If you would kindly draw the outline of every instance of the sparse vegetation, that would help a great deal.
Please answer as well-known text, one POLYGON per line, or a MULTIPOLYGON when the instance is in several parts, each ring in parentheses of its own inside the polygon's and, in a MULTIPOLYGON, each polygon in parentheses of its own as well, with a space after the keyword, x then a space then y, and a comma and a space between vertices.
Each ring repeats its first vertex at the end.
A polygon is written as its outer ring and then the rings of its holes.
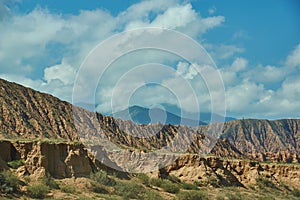
POLYGON ((183 182, 182 184, 181 182, 181 187, 186 190, 197 190, 198 188, 195 184, 191 184, 183 182))
POLYGON ((91 183, 92 187, 92 191, 96 193, 104 194, 108 194, 109 193, 106 187, 103 185, 97 182, 93 181, 91 183))
POLYGON ((73 185, 62 185, 60 188, 62 192, 69 193, 73 194, 76 193, 76 187, 73 185))
POLYGON ((0 192, 3 193, 9 194, 18 192, 20 183, 20 181, 13 173, 8 170, 3 170, 5 171, 0 172, 0 192))
POLYGON ((115 186, 115 192, 116 194, 121 196, 125 199, 130 199, 132 198, 137 199, 141 199, 145 194, 145 188, 141 185, 134 182, 126 181, 119 181, 115 186))
POLYGON ((276 185, 271 181, 265 178, 261 177, 257 179, 256 182, 256 183, 260 190, 261 189, 271 188, 274 189, 278 189, 276 185))
POLYGON ((172 183, 172 182, 168 180, 164 180, 160 187, 165 191, 169 193, 174 193, 172 194, 178 193, 180 189, 178 185, 174 183, 172 183))
POLYGON ((256 186, 248 189, 235 187, 222 187, 214 188, 208 185, 200 188, 195 185, 174 179, 173 182, 168 178, 164 179, 160 178, 150 178, 144 174, 135 174, 131 180, 122 180, 116 177, 109 176, 104 170, 91 175, 92 180, 87 178, 85 183, 86 184, 78 187, 73 181, 67 182, 53 179, 50 175, 40 178, 37 183, 30 185, 33 180, 26 176, 27 181, 22 184, 28 184, 31 186, 27 186, 27 192, 23 193, 19 189, 20 181, 9 171, 0 172, 1 182, 6 179, 6 183, 19 183, 15 185, 6 184, 1 184, 1 193, 7 195, 12 194, 27 195, 31 198, 37 198, 39 199, 46 198, 48 193, 53 193, 60 192, 62 195, 61 199, 67 198, 80 199, 95 199, 99 198, 115 200, 128 199, 155 200, 163 200, 167 195, 178 200, 190 200, 213 199, 222 200, 227 199, 234 200, 247 199, 245 200, 257 199, 264 200, 285 199, 299 199, 300 193, 299 189, 292 190, 282 186, 282 184, 276 185, 269 177, 258 177, 256 186), (17 189, 9 189, 9 186, 17 189), (114 184, 110 184, 112 179, 114 184))
POLYGON ((153 190, 146 190, 145 193, 142 194, 142 198, 140 199, 149 200, 163 200, 163 199, 159 193, 157 191, 153 190))
POLYGON ((163 179, 159 178, 151 178, 150 180, 150 184, 154 186, 160 187, 163 182, 163 179))
POLYGON ((48 174, 47 175, 41 178, 40 178, 39 182, 40 180, 41 184, 47 185, 48 186, 53 189, 59 189, 59 186, 53 178, 48 174))
POLYGON ((95 173, 92 173, 90 176, 91 179, 101 184, 108 186, 112 186, 116 185, 116 181, 109 177, 108 178, 107 172, 106 172, 102 170, 99 171, 95 173))
POLYGON ((18 160, 9 161, 7 164, 8 166, 14 169, 20 168, 19 167, 24 165, 25 163, 26 162, 22 159, 18 160))
POLYGON ((41 199, 45 198, 49 191, 49 186, 45 185, 41 183, 38 183, 30 186, 28 186, 28 190, 30 197, 34 198, 38 198, 41 199))
POLYGON ((166 179, 169 180, 174 183, 180 183, 181 182, 179 178, 174 175, 168 175, 166 179))
POLYGON ((145 186, 150 186, 150 178, 145 174, 140 173, 136 175, 137 178, 141 180, 142 184, 147 185, 145 186))
POLYGON ((295 189, 292 191, 292 195, 296 197, 300 197, 300 190, 299 189, 295 189))
POLYGON ((185 192, 181 192, 177 194, 177 199, 180 200, 207 200, 209 199, 207 195, 207 194, 203 193, 205 192, 199 191, 183 191, 185 192))

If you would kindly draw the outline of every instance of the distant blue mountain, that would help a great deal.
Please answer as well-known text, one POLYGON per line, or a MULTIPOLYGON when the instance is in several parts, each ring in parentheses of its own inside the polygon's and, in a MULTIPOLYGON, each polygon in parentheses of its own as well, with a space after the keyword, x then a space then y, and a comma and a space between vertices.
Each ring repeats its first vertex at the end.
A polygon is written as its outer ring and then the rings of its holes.
MULTIPOLYGON (((195 119, 199 119, 203 122, 209 124, 219 122, 227 122, 231 121, 236 120, 236 118, 224 116, 215 113, 205 112, 200 112, 199 116, 195 114, 185 112, 185 115, 183 116, 192 116, 186 118, 195 119)), ((180 116, 182 110, 175 105, 167 104, 169 103, 165 103, 161 105, 169 112, 170 112, 178 116, 180 116)))
MULTIPOLYGON (((163 124, 171 124, 178 125, 180 124, 189 126, 193 126, 204 125, 213 123, 218 122, 226 122, 236 120, 236 118, 230 117, 224 117, 220 115, 204 112, 200 112, 200 116, 196 116, 189 113, 185 113, 184 117, 180 117, 181 113, 181 109, 176 106, 168 104, 161 104, 167 111, 158 108, 152 109, 147 108, 139 106, 132 106, 127 109, 114 113, 115 114, 103 113, 100 114, 110 115, 116 118, 126 120, 130 120, 138 124, 148 124, 150 123, 155 124, 159 122, 163 124), (193 116, 195 117, 188 117, 193 116)), ((94 104, 84 103, 74 103, 74 105, 82 107, 92 112, 96 112, 95 111, 96 106, 94 104)))
POLYGON ((127 109, 117 112, 112 115, 114 118, 118 118, 124 120, 130 120, 138 124, 150 124, 148 123, 154 124, 158 123, 165 124, 181 125, 192 126, 206 125, 208 124, 202 121, 201 121, 184 118, 182 118, 172 113, 163 110, 158 108, 155 108, 151 109, 138 106, 132 106, 127 109))

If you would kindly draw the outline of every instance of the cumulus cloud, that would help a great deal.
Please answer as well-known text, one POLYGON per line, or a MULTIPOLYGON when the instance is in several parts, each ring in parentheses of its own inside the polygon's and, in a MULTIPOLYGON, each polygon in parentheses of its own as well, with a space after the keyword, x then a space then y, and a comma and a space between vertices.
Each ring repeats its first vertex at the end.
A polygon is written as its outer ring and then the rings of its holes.
MULTIPOLYGON (((213 28, 218 26, 224 22, 225 18, 222 16, 214 16, 205 18, 201 18, 201 17, 193 8, 191 4, 175 4, 171 5, 168 5, 168 7, 163 6, 159 8, 161 12, 152 20, 148 18, 136 18, 128 23, 125 29, 128 30, 144 27, 158 27, 171 29, 180 31, 192 37, 198 37, 202 34, 213 28)), ((132 11, 137 8, 130 8, 132 11)), ((154 7, 149 7, 152 8, 154 7)))
MULTIPOLYGON (((193 79, 198 73, 194 66, 189 64, 185 62, 179 62, 177 65, 177 72, 186 79, 193 79)), ((196 65, 195 63, 194 65, 196 65)))
POLYGON ((230 112, 239 112, 242 110, 246 110, 256 102, 260 102, 260 99, 264 98, 265 93, 264 91, 264 87, 262 84, 258 85, 252 82, 246 80, 241 83, 241 84, 231 87, 229 87, 226 94, 227 94, 227 108, 228 108, 230 112))
POLYGON ((74 82, 74 78, 76 74, 76 72, 74 68, 63 60, 61 64, 55 65, 44 69, 44 79, 49 83, 53 80, 59 79, 58 80, 67 85, 72 83, 74 82))
MULTIPOLYGON (((12 13, 6 4, 13 1, 0 0, 0 33, 1 42, 0 49, 0 77, 11 80, 44 92, 48 92, 65 100, 71 101, 74 80, 81 64, 89 52, 98 44, 108 37, 120 32, 141 27, 160 27, 167 28, 182 32, 199 41, 203 41, 204 33, 225 23, 225 16, 214 16, 215 8, 210 9, 208 17, 203 17, 193 8, 192 4, 176 0, 165 1, 157 0, 142 1, 131 6, 116 16, 112 16, 109 12, 100 9, 80 11, 78 15, 67 15, 50 13, 47 9, 37 8, 27 13, 12 13), (5 20, 1 20, 6 15, 5 20)), ((195 111, 197 106, 208 111, 211 106, 212 95, 218 97, 215 103, 222 104, 222 94, 226 93, 228 110, 235 116, 240 117, 246 113, 250 116, 262 117, 261 112, 271 117, 284 116, 296 116, 295 110, 299 110, 299 93, 300 83, 296 71, 300 64, 300 43, 295 47, 282 66, 264 65, 254 65, 245 58, 239 56, 245 49, 231 44, 211 44, 205 40, 205 46, 217 64, 221 63, 219 70, 225 83, 225 91, 221 83, 215 83, 215 76, 208 76, 211 68, 202 63, 192 62, 192 65, 177 56, 161 53, 146 51, 119 58, 111 66, 100 83, 101 87, 96 95, 97 104, 99 111, 109 111, 113 92, 118 93, 120 98, 115 103, 123 110, 125 103, 121 98, 133 92, 127 89, 127 85, 138 86, 145 84, 144 78, 155 76, 159 83, 171 88, 180 96, 182 105, 189 112, 195 111), (174 74, 169 75, 155 71, 128 76, 123 85, 116 85, 123 75, 135 66, 147 63, 147 62, 160 63, 173 66, 174 74), (194 66, 203 74, 207 71, 207 76, 203 78, 194 66), (198 100, 198 105, 193 102, 194 94, 198 100), (186 89, 191 86, 197 94, 186 89)), ((141 93, 137 93, 135 97, 143 105, 149 106, 156 103, 162 103, 178 104, 173 95, 161 87, 154 86, 143 89, 144 99, 141 93)), ((119 42, 119 48, 114 51, 116 55, 130 45, 136 45, 128 40, 119 42)), ((180 42, 173 38, 163 38, 151 42, 157 44, 171 41, 180 47, 180 42)), ((98 72, 103 68, 102 63, 98 63, 97 67, 89 73, 90 77, 98 72)), ((195 57, 195 53, 192 48, 186 50, 186 54, 195 57)), ((138 39, 137 43, 143 43, 148 37, 138 39)), ((240 33, 236 33, 235 39, 242 37, 240 33)), ((102 51, 108 51, 108 47, 102 51)))
POLYGON ((231 69, 232 70, 236 72, 238 72, 245 69, 247 67, 248 61, 246 59, 239 57, 237 58, 236 58, 232 64, 231 69))
POLYGON ((259 65, 249 70, 243 74, 244 79, 245 78, 247 77, 251 80, 255 82, 263 83, 267 84, 272 83, 279 83, 284 80, 287 76, 289 74, 292 72, 288 67, 280 67, 268 65, 267 66, 259 65))
POLYGON ((299 67, 300 65, 300 45, 299 43, 287 58, 286 63, 287 66, 294 67, 299 67))
POLYGON ((230 45, 220 44, 214 45, 205 43, 204 46, 209 52, 214 60, 217 61, 223 60, 234 57, 238 54, 244 52, 244 48, 239 47, 234 45, 230 45))
POLYGON ((297 59, 299 44, 286 59, 286 62, 281 66, 261 65, 261 64, 254 66, 244 67, 250 64, 244 58, 238 58, 233 62, 231 66, 223 67, 220 70, 221 73, 226 86, 227 108, 229 113, 236 116, 241 117, 277 118, 288 117, 299 117, 299 113, 296 111, 300 109, 299 101, 300 95, 299 87, 300 79, 296 66, 297 66, 297 59))
POLYGON ((248 64, 248 60, 246 59, 241 57, 237 57, 230 66, 225 67, 221 68, 220 67, 220 72, 222 75, 223 80, 225 84, 225 85, 230 86, 234 84, 236 84, 240 81, 238 77, 239 72, 245 70, 248 64))

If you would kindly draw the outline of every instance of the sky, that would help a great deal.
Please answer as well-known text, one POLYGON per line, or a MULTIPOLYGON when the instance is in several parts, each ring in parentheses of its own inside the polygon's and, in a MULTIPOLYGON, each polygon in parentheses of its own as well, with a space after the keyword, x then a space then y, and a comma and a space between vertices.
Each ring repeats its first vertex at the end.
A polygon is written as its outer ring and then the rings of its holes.
MULTIPOLYGON (((204 112, 213 112, 214 103, 229 116, 235 117, 276 119, 281 118, 299 118, 300 112, 300 4, 298 0, 247 0, 243 1, 233 0, 226 1, 216 0, 167 0, 130 1, 116 0, 109 1, 97 0, 64 0, 41 1, 31 0, 0 0, 0 77, 53 95, 70 102, 74 102, 74 90, 78 77, 83 77, 85 72, 90 76, 83 80, 87 87, 92 84, 94 99, 82 98, 80 103, 95 103, 97 112, 108 113, 124 109, 133 104, 149 107, 158 105, 170 109, 177 106, 188 113, 195 113, 197 107, 204 112), (190 61, 169 52, 152 49, 143 49, 125 54, 111 64, 104 72, 101 78, 94 76, 104 69, 97 60, 98 65, 87 72, 82 69, 91 52, 114 35, 147 27, 153 27, 167 29, 187 36, 201 45, 213 62, 199 64, 196 60, 190 61), (205 79, 198 69, 202 72, 209 65, 215 65, 214 77, 205 79), (198 102, 191 101, 194 96, 198 102), (92 82, 95 78, 99 82, 92 82)), ((121 52, 127 48, 153 39, 151 35, 144 34, 143 39, 135 36, 134 40, 127 39, 126 47, 115 45, 119 49, 102 49, 100 57, 111 50, 121 52)), ((180 42, 174 38, 169 47, 174 49, 180 42)), ((75 93, 85 96, 87 89, 77 89, 75 93)), ((155 42, 162 45, 168 42, 161 37, 155 42)), ((187 53, 193 54, 194 49, 186 49, 187 53)), ((167 38, 171 38, 172 32, 164 31, 170 33, 167 38)))

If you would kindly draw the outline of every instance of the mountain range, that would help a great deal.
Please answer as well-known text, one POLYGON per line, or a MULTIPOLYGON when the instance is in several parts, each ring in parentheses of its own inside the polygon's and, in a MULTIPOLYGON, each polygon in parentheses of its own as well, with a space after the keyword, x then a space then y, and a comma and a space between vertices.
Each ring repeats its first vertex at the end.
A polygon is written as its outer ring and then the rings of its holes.
MULTIPOLYGON (((148 192, 158 192, 160 199, 174 199, 178 196, 165 189, 165 185, 156 185, 152 181, 156 180, 174 187, 180 187, 180 194, 191 190, 191 194, 195 191, 209 190, 208 196, 212 199, 218 199, 210 191, 220 193, 220 188, 224 188, 227 198, 220 199, 233 199, 226 186, 234 187, 235 194, 240 192, 253 198, 270 196, 282 199, 297 199, 300 186, 300 119, 267 120, 247 119, 191 127, 179 125, 155 123, 147 124, 138 124, 128 120, 123 120, 89 111, 61 100, 51 95, 43 93, 0 79, 0 198, 5 197, 2 192, 13 191, 1 189, 7 187, 4 175, 7 169, 19 177, 22 189, 7 198, 17 199, 32 194, 32 188, 45 184, 53 183, 53 178, 59 185, 51 189, 52 198, 75 199, 79 196, 88 196, 94 199, 110 199, 112 195, 116 195, 120 198, 138 186, 142 193, 148 192), (120 191, 120 184, 136 184, 120 191), (80 192, 70 192, 69 187, 80 188, 80 192), (141 171, 148 174, 140 174, 132 173, 141 171), (115 185, 110 185, 111 180, 116 181, 115 185), (96 177, 97 182, 90 179, 96 177)), ((171 115, 171 119, 180 119, 171 115)), ((141 199, 152 199, 148 196, 141 199)), ((134 193, 132 198, 137 197, 134 193)), ((48 188, 45 193, 49 192, 48 188)))
MULTIPOLYGON (((21 138, 25 139, 48 138, 69 141, 90 139, 101 132, 113 143, 125 149, 144 149, 151 151, 170 144, 170 149, 176 150, 176 146, 173 146, 173 138, 181 132, 187 133, 180 138, 190 145, 187 151, 193 153, 201 153, 206 150, 203 142, 203 138, 208 138, 214 129, 221 126, 221 130, 217 137, 219 138, 215 148, 210 148, 216 155, 246 157, 263 161, 268 159, 286 162, 298 162, 300 151, 300 119, 293 119, 273 120, 275 121, 248 119, 238 120, 222 123, 216 123, 211 125, 190 127, 168 124, 171 120, 175 121, 181 119, 175 115, 168 114, 170 119, 167 124, 158 124, 142 125, 136 124, 130 121, 116 119, 110 116, 106 116, 99 113, 91 112, 61 100, 48 94, 38 92, 26 87, 0 79, 0 138, 21 138), (187 136, 196 132, 198 133, 192 139, 187 136)), ((137 110, 143 110, 136 113, 138 119, 150 120, 147 116, 141 115, 149 110, 139 107, 133 107, 132 114, 137 110)))
POLYGON ((158 123, 167 124, 180 125, 192 126, 207 125, 207 123, 200 121, 184 118, 182 118, 174 114, 167 111, 165 111, 159 108, 155 108, 151 109, 138 106, 133 106, 126 109, 112 114, 113 117, 116 118, 124 120, 130 120, 138 124, 154 124, 158 123))
MULTIPOLYGON (((122 110, 112 113, 105 113, 105 114, 113 117, 119 119, 126 120, 130 120, 138 124, 147 124, 151 123, 153 124, 157 123, 179 125, 193 126, 204 125, 210 124, 218 122, 227 122, 232 121, 237 119, 235 118, 221 115, 213 113, 205 112, 200 112, 197 119, 197 114, 193 113, 187 113, 183 114, 187 117, 181 117, 181 109, 176 106, 165 103, 161 105, 166 109, 163 109, 155 107, 150 109, 150 108, 140 106, 136 105, 131 106, 126 109, 122 110)), ((95 113, 97 105, 89 103, 77 102, 73 104, 80 107, 95 113)))

